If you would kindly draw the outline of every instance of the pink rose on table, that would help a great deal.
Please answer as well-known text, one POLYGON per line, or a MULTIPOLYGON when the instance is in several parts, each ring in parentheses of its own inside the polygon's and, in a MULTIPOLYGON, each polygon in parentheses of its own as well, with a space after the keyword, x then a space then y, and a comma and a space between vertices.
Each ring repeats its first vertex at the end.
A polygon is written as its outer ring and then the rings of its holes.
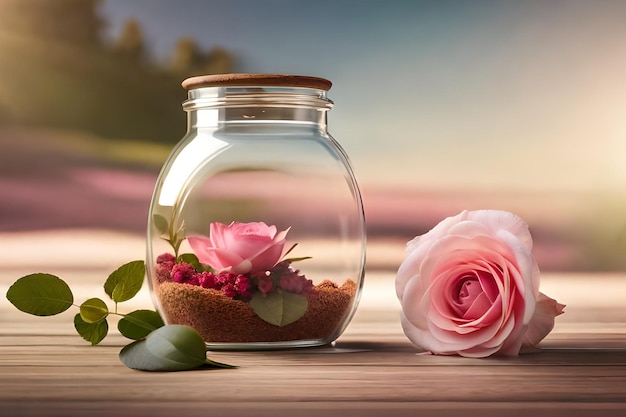
POLYGON ((406 258, 399 268, 396 280, 396 291, 402 307, 401 320, 404 332, 415 345, 436 354, 456 354, 468 357, 486 357, 492 355, 517 355, 523 347, 532 348, 552 330, 555 317, 563 312, 564 306, 539 292, 539 268, 531 252, 533 243, 527 224, 513 213, 491 210, 465 211, 444 220, 427 233, 408 242, 406 258))
POLYGON ((239 274, 255 273, 269 270, 277 264, 282 255, 286 236, 289 229, 277 233, 277 228, 261 222, 242 223, 234 222, 228 225, 216 222, 210 224, 210 237, 190 236, 187 240, 201 263, 209 265, 214 269, 220 271, 227 271, 239 274))

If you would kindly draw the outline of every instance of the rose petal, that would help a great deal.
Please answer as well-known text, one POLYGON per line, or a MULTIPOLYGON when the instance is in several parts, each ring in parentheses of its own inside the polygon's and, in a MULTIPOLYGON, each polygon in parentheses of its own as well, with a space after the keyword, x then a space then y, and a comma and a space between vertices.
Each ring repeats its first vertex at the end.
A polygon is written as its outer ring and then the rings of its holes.
POLYGON ((206 245, 209 247, 220 247, 225 248, 226 246, 225 238, 225 234, 228 229, 227 225, 217 222, 212 222, 209 227, 210 230, 209 239, 210 244, 206 245))
POLYGON ((426 351, 433 352, 433 349, 428 348, 429 343, 424 339, 431 337, 429 332, 421 329, 413 325, 401 312, 400 319, 401 325, 405 334, 410 341, 419 349, 426 351))
POLYGON ((274 233, 273 241, 276 243, 280 243, 280 242, 285 240, 287 235, 291 228, 292 227, 290 227, 283 231, 282 231, 279 233, 278 234, 274 233))
POLYGON ((499 347, 491 347, 477 346, 477 347, 461 350, 455 353, 461 356, 469 358, 485 358, 494 354, 498 352, 499 347))
MULTIPOLYGON (((502 347, 511 336, 517 327, 517 323, 514 316, 498 324, 498 330, 491 339, 487 341, 482 344, 483 347, 491 348, 496 347, 501 351, 502 347)), ((496 326, 494 323, 494 327, 496 326)))
POLYGON ((468 220, 464 220, 449 228, 448 235, 462 236, 463 237, 469 239, 480 236, 490 236, 490 228, 483 224, 474 221, 468 220))
POLYGON ((397 297, 402 302, 403 297, 407 283, 415 277, 420 269, 420 266, 429 247, 427 246, 423 246, 409 253, 406 258, 401 264, 398 270, 395 284, 397 297))
POLYGON ((523 316, 525 300, 517 291, 512 295, 510 305, 506 307, 507 313, 503 327, 505 327, 512 323, 505 338, 500 339, 501 347, 498 353, 500 355, 507 355, 509 356, 518 354, 521 346, 526 325, 519 318, 523 316))
POLYGON ((225 234, 225 245, 221 246, 215 246, 217 247, 228 250, 235 253, 243 259, 250 259, 264 251, 274 243, 269 236, 255 235, 250 234, 246 235, 238 235, 229 232, 225 234))
POLYGON ((266 271, 274 267, 278 262, 281 258, 284 247, 284 242, 281 244, 273 244, 266 248, 261 252, 257 253, 250 257, 251 261, 251 270, 253 273, 256 272, 266 271))
POLYGON ((227 228, 229 232, 233 235, 238 236, 248 236, 252 235, 257 236, 264 236, 273 239, 276 234, 277 230, 275 225, 269 226, 263 222, 252 222, 246 223, 236 222, 232 222, 227 228))
POLYGON ((492 305, 488 298, 483 291, 474 301, 470 307, 465 313, 464 318, 472 320, 476 320, 481 318, 486 315, 492 306, 492 305))
POLYGON ((406 247, 407 254, 411 253, 415 249, 437 240, 445 236, 450 228, 464 219, 466 212, 464 211, 455 216, 446 218, 439 223, 425 234, 416 237, 407 243, 407 249, 406 247))
POLYGON ((274 235, 273 240, 266 245, 259 245, 258 250, 247 257, 252 263, 251 273, 260 272, 268 270, 275 266, 283 255, 286 236, 290 228, 274 235))
POLYGON ((217 270, 226 270, 242 263, 245 260, 239 256, 235 253, 225 250, 217 248, 205 248, 202 260, 198 254, 199 261, 203 263, 208 265, 217 270))
POLYGON ((558 303, 556 300, 549 297, 542 293, 539 293, 534 313, 530 322, 524 338, 524 345, 534 346, 547 336, 554 327, 555 317, 563 313, 564 311, 565 305, 558 303))
MULTIPOLYGON (((498 334, 501 329, 499 323, 488 326, 476 328, 477 327, 458 327, 453 331, 443 329, 443 327, 436 322, 441 319, 437 317, 431 317, 428 329, 434 339, 441 343, 449 344, 450 349, 455 351, 469 349, 473 347, 480 346, 490 341, 498 334)), ((435 351, 434 353, 439 353, 435 351)))
POLYGON ((428 328, 423 328, 414 325, 401 313, 400 321, 405 334, 414 345, 421 349, 438 354, 455 354, 458 350, 466 347, 465 343, 457 344, 453 342, 443 342, 435 338, 428 328))
POLYGON ((504 231, 499 231, 497 236, 501 239, 512 249, 515 254, 516 263, 512 264, 517 268, 510 268, 511 276, 515 282, 518 290, 524 298, 525 302, 525 308, 523 320, 524 325, 528 324, 535 308, 535 301, 538 294, 539 280, 539 270, 536 262, 534 258, 523 242, 510 232, 504 231))
POLYGON ((490 235, 495 235, 501 230, 505 230, 517 237, 529 251, 532 250, 533 242, 527 223, 518 216, 508 211, 494 210, 478 210, 469 212, 467 219, 486 225, 491 231, 490 235))
POLYGON ((231 270, 233 273, 240 274, 246 274, 252 271, 252 263, 248 260, 247 259, 242 261, 242 262, 238 264, 233 266, 231 270))
POLYGON ((427 316, 431 303, 428 294, 428 285, 418 275, 408 282, 404 292, 404 301, 402 304, 402 309, 408 321, 414 325, 426 329, 427 327, 427 316))
POLYGON ((499 269, 497 270, 490 263, 485 261, 486 265, 485 269, 478 271, 477 274, 478 280, 482 289, 490 301, 493 303, 500 297, 502 296, 500 286, 497 284, 501 283, 501 279, 497 280, 494 278, 499 277, 503 274, 499 269))

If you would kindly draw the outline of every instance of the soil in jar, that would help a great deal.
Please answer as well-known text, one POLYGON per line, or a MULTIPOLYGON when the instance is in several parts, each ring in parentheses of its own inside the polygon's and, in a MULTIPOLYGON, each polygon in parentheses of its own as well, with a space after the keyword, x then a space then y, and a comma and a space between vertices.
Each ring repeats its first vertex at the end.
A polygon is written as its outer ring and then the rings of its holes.
POLYGON ((334 334, 342 324, 352 304, 357 288, 356 283, 349 278, 340 286, 329 280, 322 281, 308 296, 308 308, 304 316, 292 323, 281 327, 268 323, 257 316, 249 304, 223 295, 220 291, 176 282, 162 282, 156 288, 162 311, 168 323, 184 324, 195 328, 207 343, 238 343, 273 342, 297 340, 326 339, 334 334))

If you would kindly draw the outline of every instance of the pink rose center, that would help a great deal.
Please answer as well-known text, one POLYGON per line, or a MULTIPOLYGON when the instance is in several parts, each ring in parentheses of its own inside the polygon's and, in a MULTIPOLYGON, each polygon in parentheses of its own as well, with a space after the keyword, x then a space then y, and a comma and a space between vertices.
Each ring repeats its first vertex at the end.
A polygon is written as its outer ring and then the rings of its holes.
POLYGON ((460 304, 464 304, 466 302, 470 302, 474 300, 481 291, 480 289, 480 285, 477 279, 468 279, 463 279, 460 290, 458 296, 457 300, 460 304))
POLYGON ((475 320, 483 316, 491 306, 492 304, 483 289, 481 283, 478 278, 469 276, 462 278, 457 288, 457 292, 452 296, 452 307, 460 318, 468 320, 475 320))

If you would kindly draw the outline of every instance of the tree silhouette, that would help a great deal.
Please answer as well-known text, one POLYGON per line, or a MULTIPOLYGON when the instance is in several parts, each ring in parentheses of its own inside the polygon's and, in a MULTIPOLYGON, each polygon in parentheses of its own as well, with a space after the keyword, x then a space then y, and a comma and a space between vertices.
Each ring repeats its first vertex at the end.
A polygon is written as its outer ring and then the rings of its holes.
POLYGON ((178 42, 174 50, 170 66, 170 71, 181 77, 203 74, 227 73, 233 71, 234 64, 234 60, 231 54, 223 48, 218 46, 207 52, 202 51, 194 39, 187 37, 182 37, 178 42))
POLYGON ((139 62, 145 60, 146 56, 144 37, 143 32, 139 23, 136 19, 129 19, 125 24, 115 47, 116 52, 135 61, 139 62))
POLYGON ((231 53, 222 47, 216 46, 207 54, 204 60, 204 72, 208 74, 213 74, 228 73, 233 72, 234 68, 234 59, 231 53))
POLYGON ((193 71, 194 68, 198 66, 201 61, 201 55, 199 47, 194 39, 188 37, 184 37, 179 39, 174 49, 170 67, 171 71, 177 74, 185 75, 193 71))

